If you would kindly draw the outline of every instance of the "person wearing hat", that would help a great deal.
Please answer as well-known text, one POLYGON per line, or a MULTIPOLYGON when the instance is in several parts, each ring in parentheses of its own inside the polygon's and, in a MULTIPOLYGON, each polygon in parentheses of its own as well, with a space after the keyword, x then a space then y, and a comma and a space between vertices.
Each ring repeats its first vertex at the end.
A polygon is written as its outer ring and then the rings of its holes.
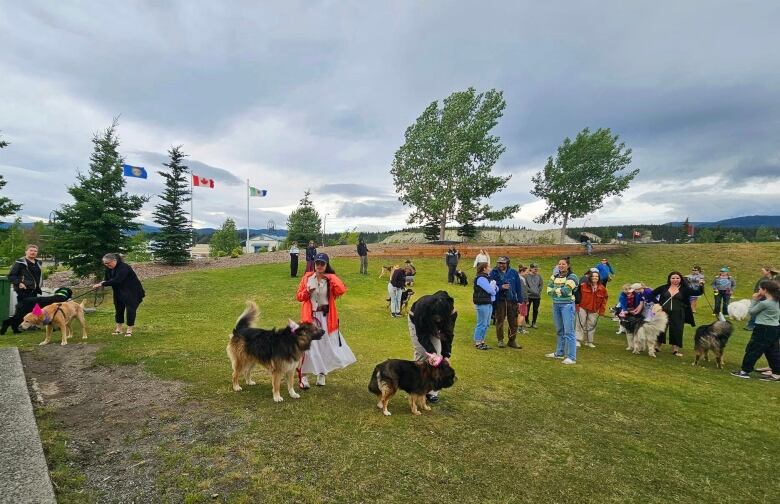
POLYGON ((510 260, 507 256, 500 256, 497 260, 497 264, 490 274, 490 280, 494 280, 498 288, 494 304, 494 317, 496 330, 497 346, 501 348, 507 346, 518 349, 523 348, 516 342, 518 326, 518 303, 523 302, 521 281, 517 272, 509 266, 510 260), (504 343, 504 320, 508 320, 508 344, 504 343))
MULTIPOLYGON (((760 285, 763 281, 768 280, 779 280, 778 270, 773 267, 768 265, 764 265, 761 269, 761 276, 756 283, 753 290, 754 295, 759 291, 760 285)), ((755 321, 756 317, 752 314, 748 323, 744 329, 752 332, 755 326, 755 321)))
POLYGON ((667 330, 669 343, 673 346, 672 354, 678 357, 682 357, 683 337, 684 325, 688 324, 695 328, 695 320, 690 305, 690 300, 692 296, 700 295, 701 291, 691 288, 683 279, 683 275, 677 271, 672 271, 668 276, 666 284, 658 287, 651 292, 652 299, 657 299, 661 307, 668 317, 668 323, 667 330))
POLYGON ((445 256, 445 262, 448 268, 448 283, 453 284, 455 281, 456 273, 459 260, 461 255, 459 251, 455 248, 451 247, 447 252, 445 256))
POLYGON ((725 266, 720 269, 719 275, 713 279, 712 285, 715 301, 714 314, 717 315, 721 312, 725 318, 728 314, 728 305, 732 294, 736 286, 736 280, 730 275, 728 267, 725 266))
POLYGON ((537 323, 538 314, 541 298, 541 293, 543 285, 543 280, 539 272, 539 265, 536 263, 531 263, 529 267, 529 271, 525 278, 528 290, 527 291, 527 295, 529 307, 529 313, 531 321, 530 328, 535 329, 537 328, 536 321, 537 323))
POLYGON ((301 321, 313 323, 324 329, 327 333, 321 339, 312 341, 310 349, 305 352, 298 371, 300 388, 309 389, 308 373, 313 373, 317 375, 316 385, 325 386, 325 376, 331 371, 345 367, 357 361, 339 329, 339 319, 336 306, 336 299, 348 291, 329 263, 329 256, 324 253, 318 253, 314 258, 314 271, 306 272, 300 282, 296 297, 301 304, 301 321))

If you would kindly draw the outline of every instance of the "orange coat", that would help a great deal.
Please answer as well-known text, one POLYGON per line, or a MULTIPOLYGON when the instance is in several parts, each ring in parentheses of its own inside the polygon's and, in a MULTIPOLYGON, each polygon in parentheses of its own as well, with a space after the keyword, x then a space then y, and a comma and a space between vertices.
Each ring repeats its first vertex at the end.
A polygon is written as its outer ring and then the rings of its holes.
MULTIPOLYGON (((329 307, 327 318, 327 332, 330 333, 339 328, 339 320, 336 307, 335 299, 344 294, 347 290, 345 284, 334 274, 327 274, 323 275, 327 278, 329 285, 328 301, 329 307)), ((302 302, 301 311, 301 322, 313 322, 313 309, 309 294, 307 287, 307 282, 310 277, 316 273, 307 271, 302 278, 297 291, 296 297, 298 301, 302 302)))
POLYGON ((605 286, 599 283, 594 293, 592 286, 589 282, 580 285, 581 300, 578 306, 590 312, 597 312, 601 315, 604 315, 606 309, 608 297, 608 293, 605 286))

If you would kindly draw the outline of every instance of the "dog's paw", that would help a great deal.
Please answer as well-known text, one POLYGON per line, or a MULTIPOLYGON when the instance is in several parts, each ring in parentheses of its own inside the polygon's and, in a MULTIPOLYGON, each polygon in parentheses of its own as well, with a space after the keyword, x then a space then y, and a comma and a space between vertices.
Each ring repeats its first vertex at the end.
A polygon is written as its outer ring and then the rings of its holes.
POLYGON ((384 416, 391 416, 392 414, 392 413, 386 410, 384 411, 383 412, 384 416))
POLYGON ((87 339, 89 338, 85 335, 86 336, 82 336, 82 339, 87 339))
POLYGON ((42 341, 44 342, 39 343, 39 346, 43 346, 48 344, 48 342, 46 341, 42 341))
POLYGON ((413 415, 417 416, 421 415, 421 413, 418 409, 418 411, 412 411, 413 415))
POLYGON ((628 347, 624 350, 629 351, 633 350, 633 349, 632 347, 628 347))
POLYGON ((293 391, 290 391, 289 394, 290 397, 294 399, 299 399, 300 397, 301 396, 297 393, 293 391))
POLYGON ((274 402, 283 402, 283 398, 281 395, 273 398, 274 402))
POLYGON ((237 392, 242 391, 242 387, 238 385, 236 385, 232 387, 235 392, 237 392))
POLYGON ((378 404, 376 405, 378 409, 383 410, 384 406, 383 406, 382 402, 378 402, 380 403, 376 403, 378 404))
POLYGON ((256 382, 252 380, 247 380, 246 383, 246 385, 251 385, 249 386, 256 385, 256 382))
POLYGON ((425 411, 430 411, 431 409, 431 407, 426 404, 426 405, 423 406, 423 409, 427 410, 425 411))
POLYGON ((63 341, 61 342, 61 346, 64 346, 68 344, 66 339, 65 341, 63 341))

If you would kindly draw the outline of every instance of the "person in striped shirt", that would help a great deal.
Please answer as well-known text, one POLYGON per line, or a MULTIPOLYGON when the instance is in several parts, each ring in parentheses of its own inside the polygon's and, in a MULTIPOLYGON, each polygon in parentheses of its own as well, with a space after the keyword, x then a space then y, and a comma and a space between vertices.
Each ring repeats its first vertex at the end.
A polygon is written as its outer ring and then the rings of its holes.
POLYGON ((574 292, 578 285, 578 277, 571 272, 569 258, 560 258, 557 265, 557 272, 552 275, 547 285, 547 294, 552 298, 553 306, 553 317, 557 333, 557 344, 555 352, 545 355, 550 358, 563 359, 562 364, 569 365, 576 363, 575 313, 575 303, 574 292))

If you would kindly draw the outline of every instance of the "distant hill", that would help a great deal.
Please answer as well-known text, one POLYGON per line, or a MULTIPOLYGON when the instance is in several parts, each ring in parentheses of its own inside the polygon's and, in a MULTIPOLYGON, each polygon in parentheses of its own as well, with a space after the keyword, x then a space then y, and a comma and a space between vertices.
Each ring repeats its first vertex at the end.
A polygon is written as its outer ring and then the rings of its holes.
MULTIPOLYGON (((282 237, 287 237, 287 229, 260 229, 250 228, 250 235, 263 234, 282 237)), ((140 224, 140 231, 150 234, 159 232, 159 227, 145 224, 140 224)), ((199 228, 195 230, 202 235, 210 235, 212 234, 217 230, 214 228, 199 228)), ((11 222, 0 222, 0 229, 8 229, 12 224, 11 222)), ((24 222, 21 225, 23 229, 30 229, 34 223, 24 222)), ((239 235, 244 236, 246 232, 245 228, 238 229, 239 235)))
MULTIPOLYGON (((706 228, 719 226, 723 228, 757 228, 762 226, 772 228, 780 228, 780 216, 764 216, 758 215, 756 216, 746 216, 726 219, 714 222, 691 222, 697 228, 706 228)), ((666 225, 677 226, 682 226, 683 222, 671 222, 666 225)))

